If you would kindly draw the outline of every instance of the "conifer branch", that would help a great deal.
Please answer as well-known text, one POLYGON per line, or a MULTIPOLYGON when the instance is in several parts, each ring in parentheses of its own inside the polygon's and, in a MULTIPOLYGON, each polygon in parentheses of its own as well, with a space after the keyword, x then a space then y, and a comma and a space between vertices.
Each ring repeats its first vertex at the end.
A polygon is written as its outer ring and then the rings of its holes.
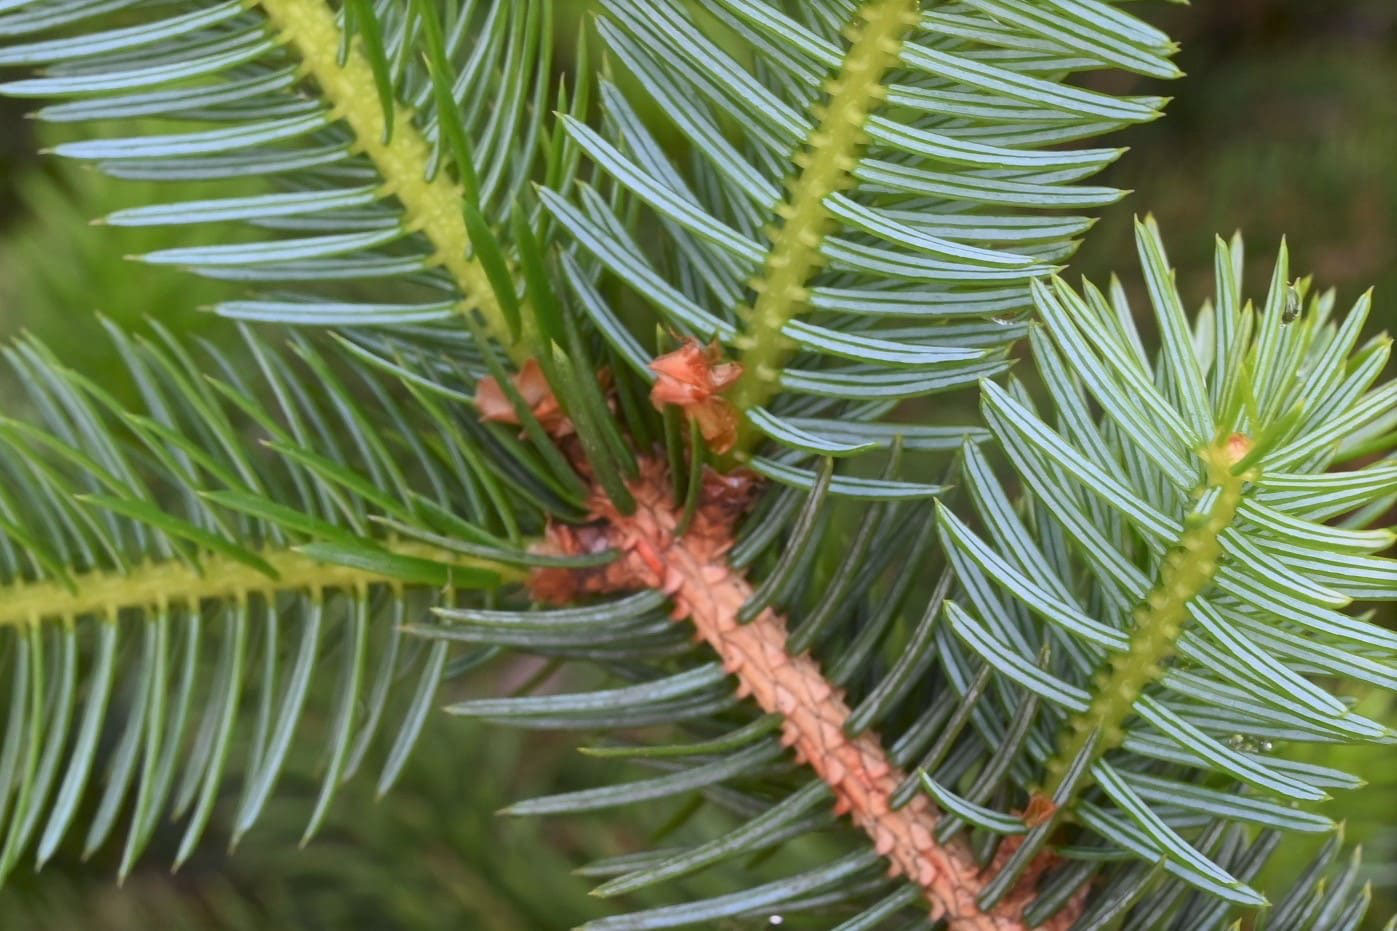
MULTIPOLYGON (((573 90, 555 87, 552 0, 437 5, 430 0, 231 0, 214 4, 0 0, 1 95, 54 99, 38 116, 66 123, 154 118, 125 138, 77 138, 54 149, 118 177, 258 182, 260 193, 130 206, 105 218, 128 227, 244 222, 269 236, 155 250, 141 260, 254 284, 256 293, 215 308, 233 319, 353 328, 336 345, 294 336, 299 365, 248 334, 255 373, 240 352, 191 353, 161 328, 154 342, 112 333, 145 402, 135 410, 28 339, 6 351, 42 425, 0 424, 0 710, 0 883, 33 846, 42 865, 81 823, 89 853, 105 844, 129 811, 123 877, 169 815, 188 820, 175 862, 187 860, 210 822, 227 771, 243 780, 233 836, 257 822, 309 719, 329 724, 309 838, 386 725, 396 731, 379 789, 396 780, 444 678, 504 652, 595 663, 627 681, 600 691, 474 699, 447 710, 516 726, 620 731, 605 756, 651 758, 661 775, 522 801, 511 814, 577 812, 702 794, 745 823, 694 845, 612 858, 586 868, 615 896, 788 845, 797 862, 827 850, 828 799, 853 822, 848 856, 754 887, 601 920, 588 928, 659 928, 781 911, 860 909, 841 928, 934 920, 955 929, 1216 927, 1268 902, 1257 875, 1284 832, 1333 832, 1333 821, 1303 806, 1360 780, 1271 750, 1270 741, 1352 743, 1391 739, 1317 677, 1393 688, 1397 636, 1345 608, 1397 596, 1390 532, 1372 527, 1397 495, 1397 463, 1354 464, 1389 451, 1397 386, 1372 387, 1387 362, 1385 339, 1361 343, 1367 297, 1343 321, 1278 259, 1264 311, 1241 301, 1242 243, 1219 247, 1217 296, 1191 325, 1152 222, 1137 230, 1159 341, 1140 340, 1123 292, 1050 281, 1092 222, 1088 214, 1124 193, 1085 181, 1123 151, 1072 144, 1158 115, 1164 98, 1091 91, 1073 76, 1106 68, 1171 78, 1169 37, 1109 4, 891 0, 597 0, 596 34, 608 52, 593 106, 590 59, 579 53, 573 90), (977 517, 916 505, 945 488, 901 480, 901 456, 961 449, 956 476, 977 517), (979 385, 985 427, 907 421, 902 401, 979 385), (1003 375, 1019 337, 1030 341, 1041 392, 1003 375), (756 478, 705 469, 709 454, 782 483, 750 511, 756 478), (926 567, 945 566, 917 625, 907 624, 926 567), (686 742, 656 748, 634 729, 673 725, 686 742), (1013 476, 1002 481, 979 445, 992 440, 1013 476), (326 654, 340 658, 339 687, 320 689, 326 654), (249 456, 252 434, 270 434, 277 457, 249 456), (881 479, 858 458, 892 451, 881 479), (549 521, 535 554, 519 547, 549 521)), ((1336 842, 1256 926, 1355 927, 1368 903, 1354 877, 1327 873, 1336 842)))
MULTIPOLYGON (((790 655, 785 617, 768 607, 747 623, 739 619, 743 607, 755 593, 752 585, 727 563, 734 523, 746 507, 751 479, 707 473, 701 499, 686 532, 678 531, 685 507, 674 499, 663 461, 648 459, 641 464, 641 477, 629 486, 637 505, 634 514, 622 514, 601 489, 592 495, 592 517, 600 523, 577 529, 562 525, 552 527, 543 549, 563 555, 579 555, 606 545, 622 551, 621 559, 599 570, 542 569, 531 580, 537 597, 567 603, 582 595, 652 588, 673 598, 675 620, 687 619, 738 681, 738 695, 783 718, 781 742, 834 791, 837 813, 845 814, 872 839, 877 853, 890 861, 889 875, 902 875, 922 889, 933 918, 944 918, 951 931, 1020 931, 1029 927, 1023 912, 1037 894, 1032 877, 987 910, 976 903, 988 882, 970 851, 959 843, 940 844, 935 836, 941 816, 927 796, 919 794, 900 807, 893 807, 894 794, 907 778, 871 731, 848 737, 851 709, 809 653, 790 655)), ((1067 906, 1039 927, 1064 931, 1080 915, 1079 903, 1067 906)))
POLYGON ((1256 478, 1255 469, 1237 475, 1232 469, 1248 455, 1251 441, 1237 433, 1200 451, 1207 470, 1206 481, 1197 494, 1207 510, 1191 516, 1184 533, 1162 562, 1156 582, 1132 613, 1134 628, 1127 651, 1111 656, 1095 680, 1093 698, 1088 709, 1069 720, 1063 733, 1058 754, 1047 763, 1046 794, 1055 795, 1069 768, 1090 739, 1096 736, 1095 758, 1120 745, 1125 736, 1121 725, 1146 687, 1163 676, 1163 664, 1171 657, 1188 618, 1189 603, 1208 588, 1215 577, 1222 554, 1221 535, 1235 520, 1246 483, 1256 478))
MULTIPOLYGON (((918 23, 918 0, 875 0, 863 6, 848 33, 852 41, 838 73, 826 82, 827 101, 815 109, 819 122, 794 160, 802 171, 789 183, 790 197, 776 208, 782 224, 771 233, 772 244, 759 279, 751 283, 758 296, 749 312, 746 332, 737 337, 736 344, 742 351, 743 378, 732 389, 732 402, 742 413, 762 405, 778 390, 780 374, 791 351, 789 340, 781 333, 783 328, 809 301, 808 280, 824 264, 819 250, 831 218, 824 198, 849 186, 857 154, 867 140, 863 128, 871 110, 882 101, 887 92, 882 82, 886 72, 897 63, 903 37, 918 23)), ((745 422, 738 443, 739 456, 758 436, 745 422)))
POLYGON ((324 99, 354 132, 359 147, 384 177, 382 192, 394 195, 404 207, 407 228, 421 231, 435 247, 433 259, 448 271, 463 293, 461 311, 479 310, 495 338, 520 362, 530 353, 513 338, 504 313, 484 266, 476 259, 461 207, 463 188, 443 171, 430 173, 432 146, 412 122, 408 109, 400 104, 399 117, 389 132, 378 96, 372 68, 355 42, 351 44, 342 66, 338 58, 342 35, 331 8, 320 0, 259 0, 262 9, 303 61, 304 72, 315 80, 324 99))
MULTIPOLYGON (((293 548, 268 548, 256 552, 255 560, 213 554, 202 557, 197 565, 174 560, 149 563, 129 572, 94 571, 72 575, 68 584, 58 581, 17 581, 0 587, 0 627, 36 625, 46 618, 72 619, 87 615, 115 618, 122 609, 147 607, 157 604, 195 604, 207 600, 239 599, 252 595, 267 597, 286 591, 356 590, 374 584, 402 584, 402 574, 368 566, 326 561, 293 548)), ((409 540, 382 543, 383 553, 401 567, 405 561, 420 568, 434 564, 448 579, 453 570, 474 574, 484 570, 503 578, 517 577, 517 570, 409 540)))

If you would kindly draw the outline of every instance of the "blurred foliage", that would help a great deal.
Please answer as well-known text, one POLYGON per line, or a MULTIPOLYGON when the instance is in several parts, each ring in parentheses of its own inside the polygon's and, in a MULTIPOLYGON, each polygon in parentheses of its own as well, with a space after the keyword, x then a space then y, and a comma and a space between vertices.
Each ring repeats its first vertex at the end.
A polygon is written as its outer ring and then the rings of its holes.
MULTIPOLYGON (((569 736, 520 734, 438 716, 397 788, 379 805, 369 779, 348 784, 319 838, 303 851, 295 847, 314 791, 314 759, 300 760, 271 817, 230 854, 211 844, 178 875, 165 870, 179 834, 162 837, 123 888, 113 884, 114 864, 84 864, 71 852, 37 875, 19 875, 0 896, 0 926, 31 931, 182 929, 374 929, 524 931, 565 927, 557 916, 599 914, 608 908, 585 894, 592 881, 570 874, 573 864, 634 848, 626 815, 541 821, 500 818, 494 812, 515 799, 594 783, 596 762, 577 756, 569 736)), ((1179 63, 1189 76, 1162 89, 1142 80, 1110 90, 1175 95, 1165 119, 1126 132, 1132 151, 1101 179, 1136 192, 1103 215, 1072 269, 1095 278, 1135 264, 1130 216, 1150 209, 1171 237, 1180 283, 1195 305, 1211 291, 1212 255, 1207 233, 1243 229, 1260 256, 1287 234, 1296 267, 1313 271, 1319 284, 1338 287, 1341 306, 1376 284, 1374 328, 1397 329, 1397 6, 1390 0, 1316 4, 1311 0, 1233 0, 1184 8, 1157 2, 1147 16, 1183 43, 1179 63)), ((193 241, 187 229, 94 228, 89 221, 124 206, 199 197, 197 185, 117 182, 54 160, 35 160, 30 124, 8 103, 0 111, 0 337, 32 329, 75 366, 120 387, 120 366, 97 348, 95 310, 137 329, 148 315, 180 330, 214 330, 222 324, 197 309, 235 292, 234 286, 130 263, 124 256, 193 241)), ((1390 746, 1330 749, 1306 747, 1307 760, 1369 774, 1369 788, 1326 803, 1326 814, 1347 820, 1347 838, 1363 842, 1375 893, 1372 928, 1397 909, 1397 771, 1390 746)), ((1362 712, 1397 727, 1397 701, 1374 694, 1357 697, 1362 712)), ((1272 860, 1270 890, 1312 851, 1297 842, 1272 860)), ((1246 288, 1260 292, 1270 268, 1253 261, 1246 288)), ((698 811, 691 829, 706 834, 704 822, 720 815, 698 811)))
POLYGON ((4 128, 0 135, 0 179, 5 179, 0 185, 0 236, 4 233, 5 226, 18 215, 17 194, 20 186, 14 181, 33 161, 35 155, 33 138, 30 124, 22 118, 24 102, 7 97, 0 104, 0 127, 4 128))
MULTIPOLYGON (((130 256, 176 245, 193 245, 212 240, 203 228, 173 227, 107 227, 97 222, 105 215, 128 206, 193 199, 202 196, 203 187, 195 183, 117 181, 74 163, 48 159, 17 163, 5 177, 0 207, 13 206, 15 213, 0 220, 0 339, 24 330, 36 334, 76 368, 101 375, 119 394, 131 389, 110 357, 110 341, 101 335, 98 313, 126 328, 140 333, 150 317, 183 332, 211 333, 227 325, 199 308, 239 293, 239 285, 194 277, 175 268, 139 265, 130 256)), ((51 145, 64 137, 47 130, 38 142, 51 145)), ((0 132, 0 138, 21 138, 34 145, 28 133, 0 132)), ((241 193, 256 193, 249 183, 241 193)))
POLYGON ((299 760, 262 823, 231 853, 210 842, 176 875, 167 870, 180 835, 172 824, 122 888, 112 882, 116 863, 81 864, 74 853, 53 863, 40 874, 18 874, 0 897, 4 928, 122 931, 217 929, 248 931, 271 929, 480 929, 484 931, 527 931, 558 926, 552 916, 598 914, 602 904, 585 896, 588 883, 570 874, 570 865, 586 855, 578 849, 580 824, 550 824, 534 819, 504 819, 493 813, 523 792, 550 790, 557 782, 567 748, 544 741, 524 742, 516 732, 482 733, 478 726, 434 716, 416 760, 387 800, 376 802, 370 778, 350 781, 320 836, 304 850, 296 845, 315 796, 314 760, 299 760))
MULTIPOLYGON (((1174 97, 1161 121, 1125 130, 1120 139, 1133 150, 1104 173, 1100 182, 1133 190, 1134 194, 1104 212, 1073 267, 1095 280, 1134 264, 1131 215, 1149 210, 1169 237, 1181 286, 1194 305, 1212 292, 1212 246, 1209 231, 1226 236, 1240 228, 1258 256, 1273 255, 1276 241, 1288 235, 1293 267, 1312 274, 1322 287, 1336 286, 1343 307, 1369 286, 1376 286, 1373 328, 1392 328, 1397 319, 1397 176, 1392 167, 1397 140, 1397 5, 1389 0, 1351 0, 1321 5, 1307 0, 1231 0, 1227 3, 1161 7, 1150 19, 1183 44, 1177 60, 1186 77, 1168 84, 1139 79, 1131 91, 1167 93, 1174 97)), ((1264 262, 1248 263, 1247 294, 1263 291, 1271 269, 1264 262)))
MULTIPOLYGON (((1397 811, 1397 773, 1392 745, 1330 747, 1320 744, 1291 746, 1285 756, 1307 762, 1337 767, 1363 775, 1369 784, 1360 791, 1342 794, 1316 806, 1316 810, 1344 824, 1344 840, 1362 845, 1366 879, 1373 883, 1374 903, 1369 911, 1367 927, 1378 928, 1397 911, 1397 830, 1393 813, 1397 811)), ((1285 892, 1284 884, 1298 874, 1328 838, 1296 836, 1280 848, 1267 865, 1261 888, 1268 889, 1274 899, 1285 892)), ((1372 690, 1360 696, 1355 710, 1397 730, 1397 700, 1389 693, 1372 690)))

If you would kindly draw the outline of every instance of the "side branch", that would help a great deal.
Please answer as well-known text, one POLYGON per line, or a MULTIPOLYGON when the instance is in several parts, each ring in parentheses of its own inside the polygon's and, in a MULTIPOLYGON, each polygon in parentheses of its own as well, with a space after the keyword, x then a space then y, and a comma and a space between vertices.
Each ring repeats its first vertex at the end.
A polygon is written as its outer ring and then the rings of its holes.
POLYGON ((464 309, 478 308, 488 323, 494 337, 522 362, 524 350, 510 338, 510 331, 484 268, 474 259, 461 206, 462 189, 442 172, 427 180, 432 147, 414 125, 405 106, 389 139, 370 64, 354 43, 342 67, 337 58, 343 37, 331 8, 322 0, 257 0, 270 20, 304 62, 304 71, 317 82, 325 98, 354 133, 359 147, 371 160, 385 180, 385 192, 395 195, 404 207, 408 228, 422 231, 435 248, 434 259, 450 273, 464 295, 464 309))
MULTIPOLYGON (((403 584, 399 578, 374 569, 326 562, 292 549, 266 549, 256 554, 276 575, 221 555, 205 555, 199 569, 175 560, 145 565, 128 573, 95 571, 75 575, 73 590, 55 581, 19 582, 0 585, 0 627, 32 625, 50 618, 67 620, 89 615, 114 618, 121 609, 145 607, 162 603, 186 604, 287 591, 351 590, 374 584, 403 584)), ((463 575, 478 576, 481 569, 505 578, 517 571, 416 542, 398 542, 384 545, 391 556, 443 564, 461 569, 463 575)))
MULTIPOLYGON (((810 654, 790 655, 785 618, 769 609, 744 625, 737 614, 754 590, 726 561, 736 520, 745 508, 749 482, 739 477, 707 474, 701 502, 686 534, 676 535, 683 509, 672 498, 662 462, 647 460, 631 490, 638 505, 634 515, 621 515, 602 492, 593 495, 592 512, 598 523, 577 528, 559 525, 550 529, 546 549, 569 555, 611 545, 625 554, 614 563, 594 570, 537 570, 531 582, 536 596, 549 601, 570 601, 583 594, 654 588, 673 596, 675 619, 688 619, 738 680, 738 695, 751 698, 765 711, 783 716, 782 741, 834 791, 838 812, 847 814, 890 862, 890 875, 903 875, 923 889, 933 916, 944 917, 952 931, 1020 931, 1027 928, 1022 916, 1035 891, 1025 882, 991 910, 982 910, 975 901, 987 883, 970 852, 958 845, 940 845, 934 837, 939 815, 928 798, 921 795, 895 810, 889 800, 905 778, 871 732, 850 739, 844 730, 851 713, 842 693, 829 683, 810 654)), ((1061 931, 1078 918, 1079 909, 1069 906, 1040 927, 1061 931)))
POLYGON ((1242 500, 1244 484, 1255 476, 1234 474, 1232 468, 1250 449, 1250 440, 1239 434, 1201 451, 1208 475, 1199 497, 1211 495, 1211 504, 1207 511, 1190 519, 1187 529, 1165 556, 1154 585, 1132 612, 1133 630, 1127 650, 1108 657, 1105 666, 1095 677, 1092 701, 1086 710, 1068 721, 1055 756, 1047 764, 1046 794, 1053 795, 1092 733, 1100 732, 1095 751, 1097 757, 1118 746, 1125 737, 1121 726, 1144 689, 1163 675, 1163 665, 1171 658, 1188 617, 1189 603, 1212 584, 1222 552, 1220 535, 1233 523, 1242 500))
MULTIPOLYGON (((864 127, 870 111, 884 99, 883 76, 897 62, 903 38, 918 21, 918 0, 871 0, 860 9, 859 18, 848 30, 852 42, 839 71, 824 85, 829 97, 815 111, 819 123, 795 159, 801 173, 788 182, 790 196, 776 208, 782 224, 771 232, 772 242, 760 277, 751 284, 758 296, 747 315, 747 329, 735 342, 742 354, 743 377, 733 389, 731 400, 743 412, 763 404, 777 390, 780 370, 791 350, 781 330, 808 302, 808 282, 823 262, 819 250, 830 220, 824 198, 848 186, 856 157, 866 141, 864 127)), ((748 431, 739 439, 739 448, 752 439, 748 431)))

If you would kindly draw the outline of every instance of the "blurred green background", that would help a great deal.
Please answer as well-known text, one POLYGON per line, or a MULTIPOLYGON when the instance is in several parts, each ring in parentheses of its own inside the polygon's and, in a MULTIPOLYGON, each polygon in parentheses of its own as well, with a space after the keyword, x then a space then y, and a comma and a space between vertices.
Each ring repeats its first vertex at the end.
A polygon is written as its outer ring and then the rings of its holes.
MULTIPOLYGON (((574 753, 571 736, 521 735, 436 718, 398 788, 379 804, 367 779, 345 790, 325 831, 304 852, 295 847, 314 792, 315 756, 308 751, 278 792, 277 809, 230 855, 213 830, 202 854, 175 876, 167 871, 173 838, 163 838, 122 889, 113 885, 114 861, 82 864, 71 855, 36 876, 21 872, 0 895, 0 929, 163 929, 554 929, 606 910, 569 870, 596 856, 633 850, 666 815, 519 822, 492 814, 513 799, 594 783, 607 768, 574 753)), ((1188 8, 1152 2, 1134 7, 1183 42, 1179 62, 1188 77, 1168 85, 1120 76, 1091 77, 1116 92, 1173 94, 1166 118, 1112 139, 1133 148, 1103 179, 1136 193, 1105 213, 1074 266, 1096 280, 1116 269, 1133 286, 1135 262, 1130 217, 1150 210, 1162 224, 1183 289, 1194 305, 1211 291, 1212 234, 1244 230, 1249 249, 1248 294, 1262 294, 1278 240, 1288 234, 1293 268, 1337 289, 1342 307, 1376 284, 1374 329, 1392 329, 1397 317, 1397 4, 1392 0, 1230 0, 1188 8)), ((95 311, 136 327, 149 315, 186 332, 220 325, 198 309, 230 293, 229 286, 129 264, 122 256, 172 244, 174 232, 90 227, 89 220, 122 206, 199 196, 199 191, 114 182, 34 153, 55 137, 43 136, 14 102, 0 102, 0 339, 28 330, 38 334, 74 366, 119 383, 121 366, 100 348, 95 311)), ((1313 754, 1364 774, 1372 784, 1365 792, 1329 803, 1374 862, 1397 863, 1397 758, 1389 748, 1313 754)), ((1397 907, 1397 876, 1375 870, 1374 928, 1397 907)), ((1389 697, 1361 696, 1367 712, 1397 724, 1397 709, 1389 697)), ((1282 850, 1274 872, 1278 882, 1306 852, 1299 844, 1282 850)))

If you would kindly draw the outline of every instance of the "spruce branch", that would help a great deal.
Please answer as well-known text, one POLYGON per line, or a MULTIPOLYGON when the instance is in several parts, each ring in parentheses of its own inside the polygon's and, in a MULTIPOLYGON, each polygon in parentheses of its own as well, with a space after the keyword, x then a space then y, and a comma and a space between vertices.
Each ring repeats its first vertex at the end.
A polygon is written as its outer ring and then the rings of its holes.
MULTIPOLYGON (((291 753, 302 717, 322 702, 327 706, 326 762, 305 838, 319 827, 341 781, 362 767, 374 736, 406 706, 379 780, 385 788, 397 778, 447 664, 445 644, 416 652, 401 648, 403 616, 414 606, 499 588, 534 561, 487 530, 501 519, 480 507, 482 483, 494 482, 483 459, 465 460, 420 438, 453 427, 438 403, 405 410, 370 366, 348 366, 305 340, 293 339, 295 354, 282 354, 247 332, 245 344, 189 348, 157 326, 153 340, 136 339, 112 327, 113 354, 125 361, 143 390, 144 409, 132 412, 97 381, 64 367, 44 346, 24 339, 4 352, 39 423, 0 420, 0 622, 11 722, 0 745, 6 781, 0 878, 10 874, 30 848, 46 863, 80 825, 84 852, 94 853, 118 830, 119 816, 132 804, 118 873, 127 876, 165 814, 184 819, 175 864, 188 860, 209 825, 231 761, 246 775, 234 815, 234 840, 256 824, 291 753), (317 686, 320 654, 340 642, 339 688, 328 696, 317 686), (423 527, 448 514, 455 540, 423 539, 423 527), (248 357, 268 388, 244 390, 248 357), (96 813, 81 824, 82 806, 95 795, 96 813), (402 532, 381 526, 386 517, 403 522, 402 532), (236 736, 246 727, 244 754, 234 749, 236 736)), ((401 358, 392 377, 417 379, 401 358)))
POLYGON ((202 602, 240 601, 250 597, 272 599, 281 592, 364 591, 368 586, 414 584, 452 589, 493 579, 502 582, 521 579, 519 569, 412 541, 391 541, 337 552, 331 544, 312 545, 302 548, 266 548, 232 556, 209 553, 190 563, 173 560, 152 562, 124 571, 93 571, 71 574, 61 581, 13 579, 0 584, 0 626, 30 627, 55 618, 70 623, 79 618, 93 616, 114 620, 122 611, 170 604, 196 606, 202 602))
MULTIPOLYGON (((1303 300, 1292 283, 1282 246, 1264 305, 1256 311, 1240 295, 1241 242, 1218 243, 1216 298, 1193 327, 1186 317, 1156 226, 1148 219, 1136 225, 1138 247, 1163 345, 1154 363, 1143 349, 1121 289, 1108 297, 1087 283, 1079 293, 1059 280, 1034 287, 1042 322, 1030 338, 1056 422, 1050 426, 1020 386, 982 385, 985 419, 1026 493, 1016 509, 979 449, 965 448, 963 477, 983 529, 977 532, 945 506, 938 517, 965 604, 948 602, 946 620, 962 649, 1042 704, 1033 722, 1021 722, 1034 763, 1011 796, 1051 795, 1053 805, 1019 850, 1035 851, 1059 825, 1074 824, 1221 903, 1253 908, 1267 903, 1246 881, 1252 861, 1211 852, 1209 834, 1188 823, 1182 812, 1303 832, 1334 829, 1303 807, 1354 781, 1289 763, 1280 742, 1390 742, 1384 725, 1356 714, 1324 686, 1326 672, 1388 688, 1397 685, 1397 635, 1343 610, 1356 599, 1397 599, 1397 562, 1382 554, 1393 543, 1390 529, 1370 526, 1397 492, 1391 456, 1357 468, 1336 468, 1349 453, 1386 432, 1397 396, 1397 383, 1377 384, 1391 345, 1386 335, 1358 345, 1369 302, 1366 294, 1347 317, 1335 318, 1332 293, 1303 300), (1082 761, 1080 778, 1067 780, 1068 764, 1082 761), (1221 777, 1239 787, 1230 793, 1216 788, 1221 777), (1045 669, 1044 650, 1058 658, 1045 669)), ((1015 825, 955 793, 950 774, 929 783, 938 800, 984 831, 1014 835, 1015 825)), ((1135 908, 1152 928, 1174 901, 1162 890, 1135 908)), ((1028 863, 1011 857, 996 883, 1003 889, 1028 863)), ((1114 887, 1124 891, 1140 878, 1122 873, 1114 887)), ((943 660, 955 668, 966 662, 953 651, 943 660)))
MULTIPOLYGON (((680 532, 684 504, 675 500, 663 460, 646 459, 630 489, 638 507, 631 514, 622 513, 603 490, 592 495, 590 521, 581 531, 557 525, 543 541, 541 552, 580 556, 606 545, 622 553, 617 561, 597 570, 536 569, 532 587, 538 596, 568 604, 582 594, 605 595, 649 589, 665 593, 673 602, 672 618, 690 622, 737 681, 737 696, 753 700, 764 712, 781 715, 781 741, 833 791, 836 814, 846 814, 869 838, 878 854, 890 860, 889 875, 902 875, 922 889, 934 919, 944 919, 952 931, 1022 931, 1028 927, 1022 914, 1037 892, 1030 881, 987 910, 977 903, 987 883, 971 852, 959 844, 943 845, 934 838, 941 817, 925 794, 895 806, 894 797, 907 778, 871 731, 850 736, 852 712, 842 692, 829 681, 809 653, 791 654, 785 617, 768 607, 746 620, 744 606, 754 599, 754 588, 725 558, 733 544, 733 526, 750 496, 749 478, 710 473, 688 528, 680 532)), ((1040 927, 1065 930, 1077 919, 1078 911, 1069 907, 1040 927)))
MULTIPOLYGON (((49 69, 0 84, 16 96, 68 96, 41 115, 71 121, 150 115, 199 124, 194 131, 65 142, 57 150, 121 176, 267 179, 273 193, 134 207, 107 218, 130 226, 237 220, 287 233, 268 240, 160 250, 142 259, 256 283, 392 280, 391 299, 271 293, 219 305, 220 314, 264 321, 367 326, 326 342, 293 336, 294 360, 249 337, 246 356, 117 338, 144 396, 134 413, 28 342, 11 352, 44 428, 0 424, 0 658, 12 681, 0 752, 1 878, 34 840, 46 860, 73 825, 113 720, 117 748, 83 845, 96 850, 132 801, 123 875, 167 811, 189 816, 177 859, 186 859, 209 821, 254 666, 247 785, 233 815, 235 836, 254 824, 282 770, 332 632, 342 661, 309 838, 385 716, 409 653, 418 672, 380 786, 395 779, 444 675, 510 650, 594 663, 625 681, 598 692, 472 699, 449 710, 527 726, 623 730, 605 753, 659 768, 652 778, 519 802, 513 813, 583 810, 700 794, 744 822, 696 845, 594 865, 607 894, 633 890, 829 829, 828 798, 856 824, 828 863, 754 888, 597 922, 597 928, 663 927, 780 908, 858 908, 850 928, 937 916, 974 931, 1128 922, 1204 927, 1265 902, 1251 882, 1282 833, 1334 830, 1304 805, 1357 780, 1271 752, 1273 742, 1390 741, 1391 735, 1327 690, 1323 675, 1392 687, 1397 640, 1348 608, 1353 600, 1394 597, 1391 533, 1369 526, 1394 500, 1393 387, 1374 388, 1388 345, 1358 342, 1367 300, 1342 322, 1280 263, 1262 314, 1240 302, 1240 246, 1220 249, 1217 300, 1190 324, 1152 224, 1141 225, 1141 254, 1162 340, 1157 361, 1145 349, 1122 297, 1052 279, 1092 220, 1041 214, 1111 204, 1122 192, 1083 182, 1121 152, 1068 144, 1158 115, 1163 99, 1089 91, 1071 73, 1104 67, 1172 77, 1167 37, 1109 4, 980 0, 922 10, 916 0, 600 0, 598 31, 609 52, 598 116, 581 88, 552 100, 550 3, 278 0, 202 5, 0 1, 0 63, 49 69), (986 427, 898 421, 897 403, 999 377, 1026 334, 1049 398, 1042 406, 1012 377, 979 387, 986 427), (908 480, 903 453, 956 451, 970 516, 936 483, 908 480), (694 739, 659 748, 635 743, 634 728, 668 723, 694 739), (91 639, 91 689, 75 729, 81 651, 91 639), (199 675, 211 625, 220 625, 209 681, 199 675), (856 457, 889 453, 880 478, 856 457), (1386 460, 1331 472, 1359 452, 1386 460), (1014 476, 1000 484, 992 443, 1014 476)), ((1279 912, 1348 920, 1366 907, 1347 874, 1323 888, 1324 858, 1279 912)))
MULTIPOLYGON (((742 377, 730 390, 731 402, 743 413, 762 406, 779 390, 779 378, 794 348, 782 331, 794 317, 808 306, 811 275, 825 262, 819 249, 832 221, 825 199, 851 186, 858 153, 868 140, 863 127, 869 115, 885 97, 884 75, 897 64, 903 36, 919 21, 918 0, 876 0, 860 7, 855 22, 848 27, 849 46, 839 67, 823 86, 827 97, 814 109, 818 123, 793 161, 801 172, 787 184, 790 196, 776 209, 779 226, 770 232, 771 246, 764 259, 762 273, 751 285, 757 296, 754 305, 745 311, 744 329, 732 341, 741 352, 742 377)), ((749 425, 739 433, 738 458, 742 459, 758 436, 749 425)))
MULTIPOLYGON (((462 291, 461 313, 481 312, 494 337, 522 361, 529 351, 511 326, 472 244, 462 204, 464 198, 478 199, 479 194, 434 167, 433 147, 413 124, 412 114, 395 101, 381 107, 380 94, 384 92, 359 42, 351 42, 342 61, 339 53, 346 40, 333 10, 322 0, 256 0, 279 32, 279 39, 294 49, 303 61, 303 74, 314 80, 324 101, 354 132, 355 146, 369 157, 383 178, 378 194, 395 196, 404 208, 404 229, 423 232, 434 247, 430 261, 447 269, 462 291), (398 111, 398 118, 390 127, 385 113, 398 111)), ((468 161, 457 167, 473 176, 474 168, 468 161)))
POLYGON ((1193 495, 1204 507, 1188 515, 1184 533, 1162 561, 1155 584, 1130 616, 1133 629, 1128 649, 1109 658, 1094 684, 1091 706, 1071 718, 1063 734, 1057 754, 1046 763, 1045 792, 1056 795, 1069 768, 1080 755, 1088 740, 1094 740, 1093 756, 1103 754, 1119 746, 1126 736, 1121 725, 1148 684, 1159 679, 1188 620, 1188 603, 1211 586, 1224 552, 1220 535, 1234 523, 1246 484, 1259 478, 1255 470, 1235 472, 1251 452, 1252 440, 1241 434, 1234 434, 1199 451, 1206 470, 1206 481, 1193 495))
MULTIPOLYGON (((565 119, 567 134, 598 169, 596 188, 571 199, 545 189, 540 199, 576 247, 601 267, 591 275, 568 277, 579 309, 638 375, 651 381, 650 360, 670 348, 631 335, 602 298, 609 279, 634 291, 682 338, 719 343, 742 368, 742 377, 722 394, 739 414, 738 439, 726 460, 808 489, 815 474, 794 464, 809 455, 849 458, 889 446, 896 429, 880 421, 899 399, 955 390, 1005 370, 1007 345, 1022 334, 1031 281, 1051 272, 1072 252, 1089 219, 1033 215, 1043 210, 1096 207, 1116 200, 1123 192, 1078 183, 1119 156, 1119 149, 1076 149, 1059 145, 1156 116, 1164 101, 1154 97, 1117 98, 1076 87, 998 48, 995 8, 971 14, 988 32, 906 0, 799 6, 705 0, 699 6, 731 30, 734 46, 717 43, 686 4, 604 0, 597 30, 615 60, 634 80, 603 85, 601 126, 565 119), (655 107, 689 145, 694 158, 687 164, 672 161, 659 132, 640 115, 655 107), (638 209, 656 235, 636 238, 638 209)), ((1129 17, 1094 24, 1112 37, 1098 44, 1056 20, 1011 14, 1030 48, 1052 49, 1072 62, 1172 75, 1167 39, 1129 17)), ((836 481, 837 495, 861 488, 857 482, 836 481)))

